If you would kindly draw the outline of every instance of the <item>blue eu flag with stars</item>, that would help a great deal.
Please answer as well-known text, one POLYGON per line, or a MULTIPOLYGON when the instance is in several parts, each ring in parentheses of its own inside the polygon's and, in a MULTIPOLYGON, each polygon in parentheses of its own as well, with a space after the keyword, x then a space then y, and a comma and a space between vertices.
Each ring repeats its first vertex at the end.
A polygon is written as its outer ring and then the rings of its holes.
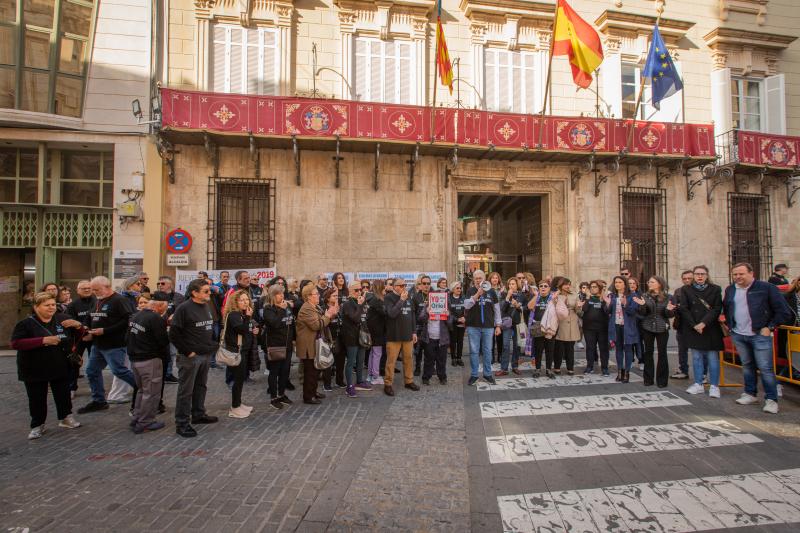
POLYGON ((653 107, 660 111, 660 101, 683 89, 682 82, 659 31, 657 23, 654 27, 649 53, 642 76, 650 81, 653 107))

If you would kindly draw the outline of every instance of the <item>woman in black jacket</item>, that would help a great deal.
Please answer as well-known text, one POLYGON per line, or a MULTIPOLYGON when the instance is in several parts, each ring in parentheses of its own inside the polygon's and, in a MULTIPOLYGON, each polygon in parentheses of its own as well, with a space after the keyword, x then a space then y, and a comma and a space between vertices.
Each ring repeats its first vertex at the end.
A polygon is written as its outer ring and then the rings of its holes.
MULTIPOLYGON (((344 347, 341 341, 341 330, 342 322, 341 313, 338 313, 330 319, 330 323, 324 329, 324 335, 334 355, 334 365, 321 371, 324 392, 332 392, 332 377, 335 366, 336 380, 336 387, 343 388, 346 386, 344 382, 344 369, 346 356, 344 347)), ((320 296, 320 306, 324 313, 330 308, 338 305, 338 291, 330 287, 320 296)))
POLYGON ((265 342, 264 349, 269 373, 268 378, 268 393, 271 399, 270 404, 274 409, 282 409, 284 404, 289 405, 293 403, 285 393, 289 375, 292 346, 294 339, 294 316, 291 308, 285 298, 285 292, 281 285, 277 284, 270 287, 268 294, 268 300, 263 310, 263 322, 265 330, 265 342))
POLYGON ((224 313, 223 343, 227 349, 241 354, 241 363, 231 369, 233 380, 231 388, 232 394, 231 408, 227 416, 234 418, 246 418, 251 414, 253 407, 242 404, 241 399, 243 385, 247 375, 248 367, 247 357, 253 347, 258 330, 253 319, 253 307, 247 290, 237 290, 227 298, 224 313))
POLYGON ((368 306, 367 317, 367 326, 370 334, 372 345, 369 356, 368 375, 368 380, 371 385, 383 385, 384 383, 380 367, 381 360, 385 352, 386 336, 386 311, 384 302, 385 288, 384 280, 376 280, 372 282, 372 292, 367 295, 367 302, 368 306))
POLYGON ((666 282, 660 276, 651 276, 647 283, 648 289, 646 293, 641 296, 634 296, 633 300, 639 305, 637 311, 641 319, 640 323, 643 339, 644 348, 643 359, 644 363, 643 378, 645 386, 653 385, 654 381, 660 389, 668 385, 668 373, 667 344, 669 336, 669 320, 675 316, 674 310, 675 306, 671 297, 667 292, 666 282), (654 373, 654 341, 657 345, 658 357, 654 373))
POLYGON ((363 323, 366 328, 366 312, 365 299, 359 282, 352 282, 349 288, 349 295, 342 308, 342 329, 341 336, 346 352, 345 372, 346 392, 347 396, 352 398, 356 397, 356 390, 366 391, 371 390, 371 386, 363 380, 363 373, 365 348, 360 345, 359 334, 363 323), (354 369, 356 378, 354 382, 353 375, 354 369))
POLYGON ((582 328, 586 345, 586 368, 583 374, 591 374, 594 370, 594 366, 598 358, 598 351, 603 376, 608 376, 609 354, 608 324, 609 318, 608 304, 602 297, 602 282, 598 280, 589 282, 589 295, 576 306, 576 312, 582 320, 582 328))
POLYGON ((450 347, 451 361, 452 366, 465 366, 462 359, 465 329, 465 311, 464 304, 465 298, 463 294, 462 286, 460 282, 453 282, 450 286, 450 292, 448 296, 448 305, 450 314, 452 318, 451 323, 450 347))
POLYGON ((11 347, 17 351, 18 377, 25 385, 29 401, 29 409, 31 417, 29 439, 36 439, 42 436, 47 413, 47 394, 49 385, 56 405, 59 427, 73 429, 80 426, 73 416, 69 389, 70 379, 70 363, 68 357, 73 345, 83 328, 80 323, 66 315, 56 313, 57 308, 56 299, 52 294, 43 292, 35 295, 33 301, 33 313, 16 324, 11 337, 11 347))

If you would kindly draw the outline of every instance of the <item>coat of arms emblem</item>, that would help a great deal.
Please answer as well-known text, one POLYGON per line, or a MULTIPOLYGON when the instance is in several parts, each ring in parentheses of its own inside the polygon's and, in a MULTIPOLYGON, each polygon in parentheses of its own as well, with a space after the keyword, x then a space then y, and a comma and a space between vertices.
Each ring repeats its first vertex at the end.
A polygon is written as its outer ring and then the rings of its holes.
POLYGON ((327 131, 330 127, 330 117, 323 107, 315 105, 306 110, 303 114, 303 122, 305 128, 317 132, 322 132, 327 131))
POLYGON ((590 146, 593 142, 593 132, 585 123, 578 123, 569 131, 570 140, 573 145, 581 148, 590 146))

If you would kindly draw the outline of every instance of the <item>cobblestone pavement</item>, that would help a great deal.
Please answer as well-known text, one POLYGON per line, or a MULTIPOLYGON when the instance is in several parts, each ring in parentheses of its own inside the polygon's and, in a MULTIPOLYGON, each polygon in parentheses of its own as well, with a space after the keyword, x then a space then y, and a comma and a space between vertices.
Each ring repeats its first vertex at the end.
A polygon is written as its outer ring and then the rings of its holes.
MULTIPOLYGON (((742 388, 722 388, 722 399, 687 395, 688 380, 671 380, 668 388, 645 387, 640 379, 622 385, 613 379, 595 375, 586 380, 580 366, 574 376, 533 379, 527 364, 521 377, 498 378, 498 386, 482 385, 465 390, 466 420, 469 457, 471 530, 476 531, 536 532, 577 531, 585 532, 628 531, 678 532, 734 529, 744 531, 800 531, 800 388, 785 385, 778 415, 764 414, 760 405, 740 406, 734 403, 742 388)), ((739 370, 725 370, 729 382, 742 383, 739 370)))
MULTIPOLYGON (((739 528, 743 531, 799 531, 800 516, 800 388, 785 386, 780 415, 765 415, 758 406, 736 406, 739 388, 723 389, 722 400, 684 394, 687 381, 671 381, 668 389, 645 388, 639 378, 624 386, 598 376, 535 380, 526 368, 520 378, 499 378, 500 386, 466 387, 467 369, 449 367, 449 385, 433 384, 416 393, 397 386, 395 399, 376 390, 351 400, 336 390, 318 407, 296 404, 279 412, 266 405, 266 376, 244 386, 245 402, 256 407, 253 417, 240 421, 221 416, 220 424, 199 427, 199 438, 183 439, 173 433, 174 384, 167 387, 167 429, 137 437, 127 430, 127 405, 112 405, 111 410, 77 417, 85 425, 75 431, 57 428, 52 404, 45 438, 27 441, 28 416, 24 388, 16 379, 14 357, 0 357, 0 414, 6 423, 0 441, 0 531, 31 532, 232 531, 420 531, 474 532, 529 531, 683 531, 739 528)), ((226 415, 229 398, 221 370, 211 370, 207 405, 210 414, 226 415)), ((88 388, 82 379, 76 407, 88 401, 88 388)), ((730 382, 741 381, 739 372, 727 372, 730 382)))
MULTIPOLYGON (((207 412, 221 417, 218 425, 198 426, 199 438, 185 439, 175 436, 173 414, 176 385, 167 385, 165 400, 169 411, 159 418, 168 424, 164 430, 135 437, 128 429, 128 405, 112 405, 109 411, 76 416, 84 425, 76 430, 57 429, 54 404, 50 403, 46 436, 36 441, 26 440, 29 423, 26 398, 22 384, 17 381, 14 357, 0 357, 0 414, 6 425, 0 440, 0 531, 246 531, 465 531, 469 529, 467 462, 461 378, 457 370, 446 387, 437 383, 416 393, 398 386, 394 399, 377 390, 349 400, 337 389, 319 406, 306 406, 299 402, 278 412, 266 404, 266 376, 259 374, 255 383, 245 384, 244 402, 255 407, 254 415, 243 421, 225 417, 230 398, 221 370, 210 370, 207 412)), ((88 402, 88 385, 82 379, 76 408, 88 402)), ((297 401, 299 390, 288 394, 297 401)))

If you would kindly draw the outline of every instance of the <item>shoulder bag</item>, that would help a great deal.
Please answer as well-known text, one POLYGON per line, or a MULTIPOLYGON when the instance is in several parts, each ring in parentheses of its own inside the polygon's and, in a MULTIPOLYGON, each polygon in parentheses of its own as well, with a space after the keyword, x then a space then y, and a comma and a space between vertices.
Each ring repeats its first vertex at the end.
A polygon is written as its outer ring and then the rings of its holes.
MULTIPOLYGON (((71 346, 69 354, 66 355, 67 359, 71 365, 77 368, 81 367, 83 363, 83 359, 82 354, 77 351, 78 341, 85 331, 85 327, 81 327, 78 333, 75 337, 71 346)), ((47 336, 53 336, 53 334, 39 322, 32 317, 28 317, 41 329, 47 333, 47 336)))
POLYGON ((315 368, 322 370, 329 368, 334 363, 334 356, 329 342, 327 342, 322 333, 324 326, 321 324, 320 330, 316 337, 315 344, 316 354, 314 360, 315 368))
MULTIPOLYGON (((726 337, 730 336, 730 329, 725 322, 718 321, 722 331, 723 336, 726 337)), ((711 306, 702 298, 698 296, 697 298, 700 302, 707 310, 711 310, 711 306)))
POLYGON ((358 339, 360 347, 365 348, 372 348, 372 341, 371 336, 367 328, 362 324, 359 329, 359 335, 358 339))
POLYGON ((234 367, 241 364, 241 355, 242 335, 237 335, 238 351, 234 352, 226 348, 224 343, 228 320, 229 317, 226 316, 225 324, 220 339, 220 344, 216 354, 216 362, 227 366, 234 367))

